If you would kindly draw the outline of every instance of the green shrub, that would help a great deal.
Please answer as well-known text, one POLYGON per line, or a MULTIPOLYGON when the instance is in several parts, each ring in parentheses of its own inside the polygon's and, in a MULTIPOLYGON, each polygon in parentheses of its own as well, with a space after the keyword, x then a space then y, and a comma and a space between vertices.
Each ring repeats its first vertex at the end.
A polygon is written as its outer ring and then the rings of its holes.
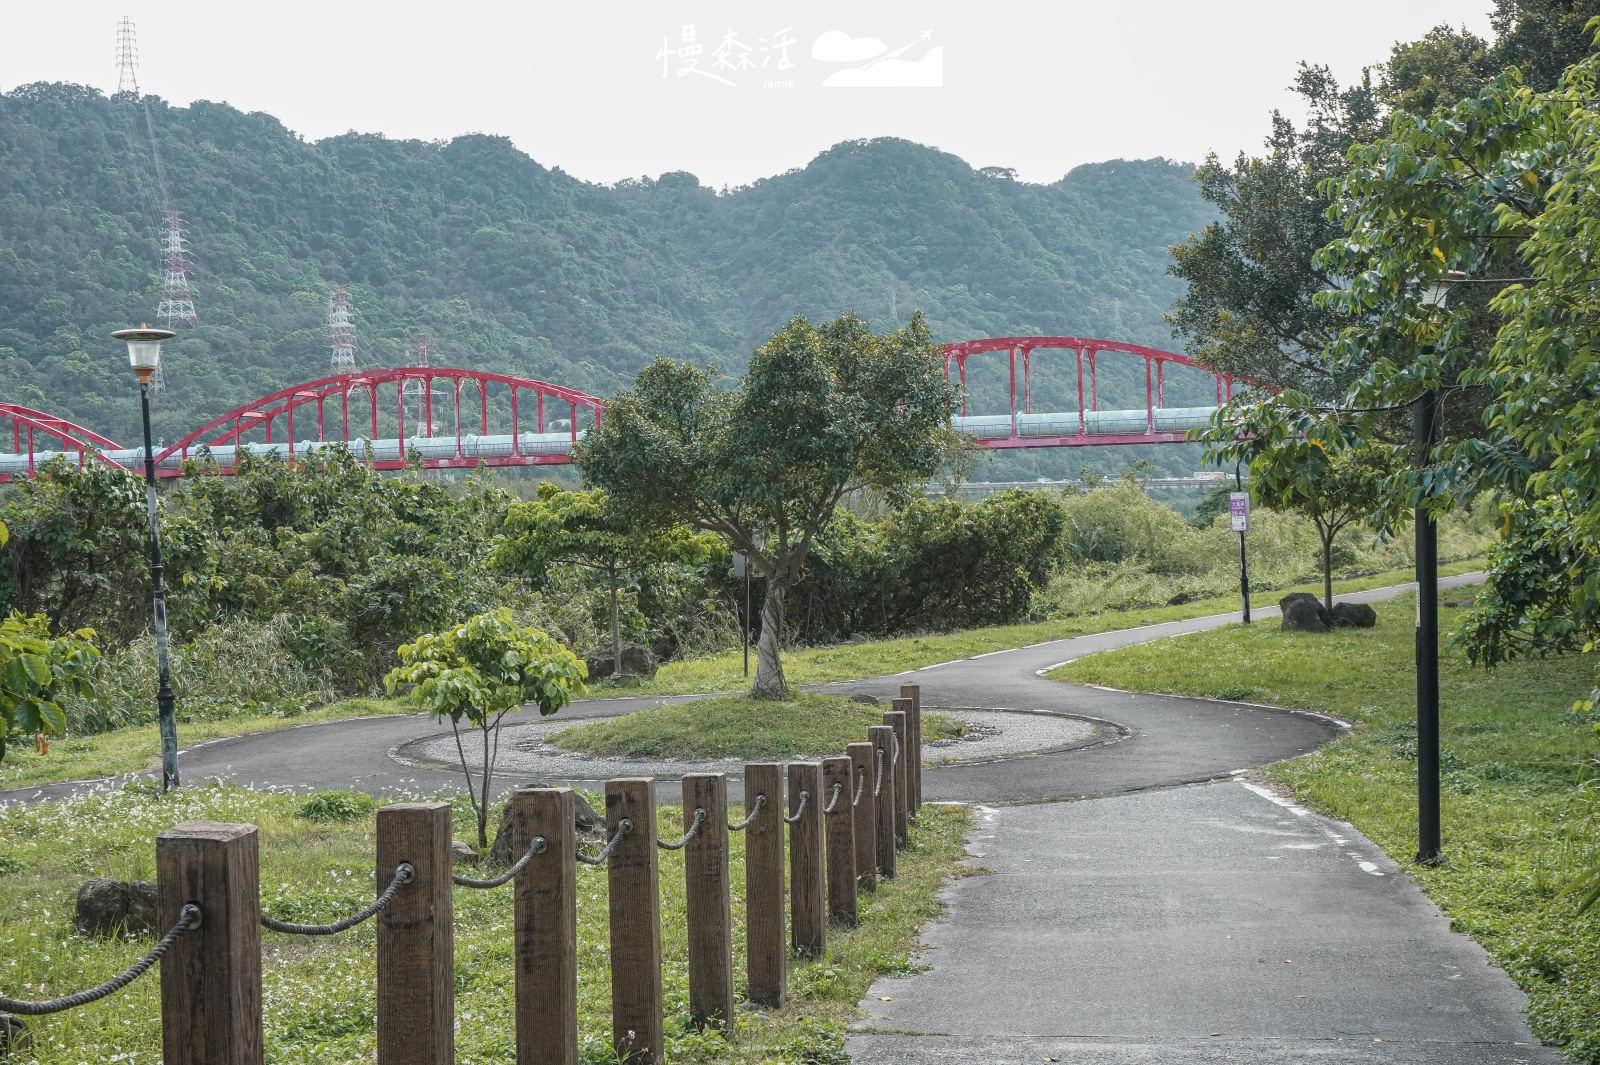
POLYGON ((372 814, 377 808, 376 801, 366 793, 338 790, 326 790, 307 796, 299 802, 296 808, 296 816, 319 823, 346 823, 362 819, 372 814))

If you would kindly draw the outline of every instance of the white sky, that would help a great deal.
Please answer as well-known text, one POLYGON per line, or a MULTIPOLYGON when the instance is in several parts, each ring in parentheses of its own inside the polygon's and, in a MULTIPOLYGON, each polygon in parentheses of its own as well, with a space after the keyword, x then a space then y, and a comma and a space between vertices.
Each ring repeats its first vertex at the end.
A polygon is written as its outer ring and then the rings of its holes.
POLYGON ((431 140, 473 131, 506 135, 535 159, 595 182, 688 169, 710 186, 737 185, 799 166, 841 139, 895 135, 952 151, 973 165, 1013 166, 1024 180, 1049 182, 1082 162, 1161 155, 1185 161, 1259 148, 1272 107, 1298 113, 1287 87, 1301 58, 1327 64, 1346 82, 1386 56, 1391 45, 1447 21, 1489 37, 1490 0, 1343 0, 1336 11, 1308 0, 1038 0, 1034 3, 872 0, 648 0, 419 3, 280 0, 271 4, 76 0, 53 4, 5 0, 0 5, 0 89, 35 81, 70 81, 115 89, 115 23, 128 14, 138 30, 140 87, 178 104, 204 98, 272 114, 311 140, 352 129, 431 140), (881 41, 878 52, 911 44, 908 60, 942 47, 943 85, 937 88, 822 88, 823 77, 841 66, 811 58, 813 42, 829 30, 881 41), (696 28, 697 72, 720 70, 734 85, 677 73, 687 60, 660 51, 682 49, 685 24, 696 28), (736 35, 721 67, 712 56, 730 29, 736 35), (794 86, 762 88, 764 79, 794 86))

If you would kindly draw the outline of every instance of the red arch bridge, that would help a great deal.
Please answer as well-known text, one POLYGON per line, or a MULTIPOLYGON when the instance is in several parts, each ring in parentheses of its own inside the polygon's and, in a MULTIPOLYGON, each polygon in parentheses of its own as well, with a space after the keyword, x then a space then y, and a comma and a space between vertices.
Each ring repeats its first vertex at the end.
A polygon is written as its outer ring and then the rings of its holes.
MULTIPOLYGON (((588 428, 601 423, 605 401, 589 394, 528 378, 452 368, 407 367, 341 374, 282 389, 219 416, 156 453, 158 476, 178 477, 186 460, 208 457, 229 474, 244 453, 287 460, 341 443, 377 469, 399 469, 414 452, 426 469, 570 464, 574 446, 588 428)), ((967 387, 969 360, 990 380, 1002 373, 1008 383, 1001 413, 969 414, 967 393, 953 423, 958 432, 987 448, 1183 443, 1189 429, 1205 426, 1218 406, 1232 398, 1234 385, 1251 383, 1205 370, 1185 355, 1137 345, 1087 338, 1034 336, 965 341, 945 346, 946 371, 967 387), (1108 356, 1119 362, 1122 382, 1143 363, 1144 407, 1100 409, 1100 377, 1108 356), (1034 411, 1034 369, 1041 359, 1060 360, 1050 381, 1075 380, 1076 401, 1046 404, 1070 409, 1034 411), (1200 375, 1214 387, 1214 404, 1167 407, 1165 393, 1174 368, 1200 375)), ((33 474, 53 458, 139 469, 143 463, 143 448, 127 448, 70 421, 16 404, 0 402, 0 433, 9 422, 11 451, 0 450, 0 483, 33 474)))

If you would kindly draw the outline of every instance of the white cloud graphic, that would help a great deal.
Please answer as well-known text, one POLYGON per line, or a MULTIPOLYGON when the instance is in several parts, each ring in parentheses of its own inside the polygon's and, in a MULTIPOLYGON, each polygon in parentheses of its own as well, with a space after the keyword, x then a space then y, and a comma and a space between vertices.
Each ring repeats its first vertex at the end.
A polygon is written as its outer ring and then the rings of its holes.
POLYGON ((823 82, 823 87, 941 87, 943 83, 943 48, 937 46, 930 49, 922 59, 915 61, 887 58, 862 68, 853 68, 836 71, 823 82))
POLYGON ((811 58, 822 61, 839 63, 850 62, 861 62, 875 58, 885 52, 887 47, 883 41, 872 38, 852 38, 849 34, 835 30, 826 32, 818 37, 811 50, 811 58))

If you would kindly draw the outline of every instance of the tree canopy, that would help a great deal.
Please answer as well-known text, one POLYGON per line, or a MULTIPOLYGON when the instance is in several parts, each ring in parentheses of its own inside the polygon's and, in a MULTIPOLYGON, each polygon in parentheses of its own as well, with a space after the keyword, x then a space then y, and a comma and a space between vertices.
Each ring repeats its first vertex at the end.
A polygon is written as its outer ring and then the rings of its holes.
POLYGON ((609 406, 602 429, 589 433, 577 455, 586 476, 629 513, 664 528, 679 523, 716 534, 749 558, 766 582, 755 694, 778 696, 786 692, 780 656, 784 592, 800 580, 808 551, 846 493, 867 490, 898 499, 941 469, 958 445, 948 425, 956 394, 919 313, 901 330, 876 334, 853 312, 818 327, 798 317, 752 355, 747 373, 733 391, 721 389, 716 374, 660 358, 609 406))

